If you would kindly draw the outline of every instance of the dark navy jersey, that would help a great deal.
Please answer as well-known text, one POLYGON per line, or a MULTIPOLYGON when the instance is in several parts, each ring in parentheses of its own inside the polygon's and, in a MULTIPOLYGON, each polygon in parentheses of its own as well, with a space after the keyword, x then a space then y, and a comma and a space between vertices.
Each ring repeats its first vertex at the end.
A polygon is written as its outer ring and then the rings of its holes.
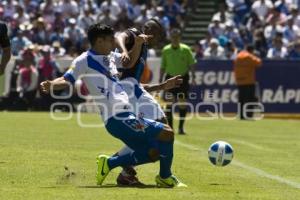
MULTIPOLYGON (((147 52, 148 50, 146 45, 144 44, 142 47, 141 52, 139 58, 134 66, 135 67, 133 67, 129 69, 123 69, 121 77, 121 79, 125 79, 126 78, 131 77, 135 78, 139 83, 144 70, 145 64, 147 57, 147 52)), ((128 36, 128 40, 126 44, 126 47, 128 51, 130 51, 134 45, 135 37, 141 34, 143 32, 138 31, 137 29, 133 28, 134 29, 129 29, 125 32, 128 36)))
POLYGON ((10 47, 10 41, 8 35, 8 31, 7 27, 5 23, 0 21, 0 46, 3 48, 10 47))

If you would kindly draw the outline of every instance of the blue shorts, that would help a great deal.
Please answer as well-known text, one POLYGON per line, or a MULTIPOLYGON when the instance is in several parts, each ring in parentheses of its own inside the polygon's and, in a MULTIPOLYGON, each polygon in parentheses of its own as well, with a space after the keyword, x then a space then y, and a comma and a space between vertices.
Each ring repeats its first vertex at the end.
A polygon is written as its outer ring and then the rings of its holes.
POLYGON ((157 139, 156 139, 159 134, 163 129, 164 125, 161 123, 153 120, 142 118, 138 118, 135 114, 128 112, 120 113, 113 117, 108 120, 106 124, 106 128, 110 134, 117 138, 121 140, 128 146, 135 151, 138 150, 138 151, 157 147, 157 139))

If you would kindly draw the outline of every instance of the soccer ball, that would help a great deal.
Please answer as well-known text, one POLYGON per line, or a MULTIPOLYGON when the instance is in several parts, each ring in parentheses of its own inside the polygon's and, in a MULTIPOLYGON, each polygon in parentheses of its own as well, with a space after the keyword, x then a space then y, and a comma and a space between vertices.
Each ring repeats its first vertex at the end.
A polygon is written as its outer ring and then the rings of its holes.
POLYGON ((208 150, 208 156, 211 163, 217 166, 225 166, 229 164, 232 161, 233 157, 233 150, 232 146, 228 143, 223 141, 217 141, 210 146, 208 150))

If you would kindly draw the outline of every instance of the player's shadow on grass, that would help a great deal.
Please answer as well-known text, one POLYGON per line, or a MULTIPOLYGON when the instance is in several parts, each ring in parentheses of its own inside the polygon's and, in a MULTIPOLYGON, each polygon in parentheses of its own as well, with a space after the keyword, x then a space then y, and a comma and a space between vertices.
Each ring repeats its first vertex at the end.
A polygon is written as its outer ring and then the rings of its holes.
POLYGON ((135 185, 131 186, 122 186, 114 184, 105 184, 107 185, 97 186, 93 185, 89 186, 78 186, 78 188, 96 188, 94 189, 101 188, 135 188, 144 189, 153 188, 157 188, 157 186, 155 185, 139 185, 133 186, 135 185))
POLYGON ((208 185, 215 186, 219 186, 230 185, 232 184, 219 183, 211 183, 208 185))

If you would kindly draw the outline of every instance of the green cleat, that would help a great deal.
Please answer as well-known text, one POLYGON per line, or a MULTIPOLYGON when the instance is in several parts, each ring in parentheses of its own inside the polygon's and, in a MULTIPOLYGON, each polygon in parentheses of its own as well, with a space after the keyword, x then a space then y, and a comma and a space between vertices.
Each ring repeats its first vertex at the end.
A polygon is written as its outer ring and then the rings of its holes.
POLYGON ((158 174, 155 179, 156 182, 158 187, 166 188, 181 187, 187 187, 187 185, 179 181, 176 176, 172 175, 169 177, 165 179, 161 178, 158 174))
POLYGON ((97 158, 97 174, 96 172, 97 185, 102 185, 103 182, 107 175, 109 174, 110 170, 108 164, 108 160, 109 156, 103 155, 99 155, 97 158))

